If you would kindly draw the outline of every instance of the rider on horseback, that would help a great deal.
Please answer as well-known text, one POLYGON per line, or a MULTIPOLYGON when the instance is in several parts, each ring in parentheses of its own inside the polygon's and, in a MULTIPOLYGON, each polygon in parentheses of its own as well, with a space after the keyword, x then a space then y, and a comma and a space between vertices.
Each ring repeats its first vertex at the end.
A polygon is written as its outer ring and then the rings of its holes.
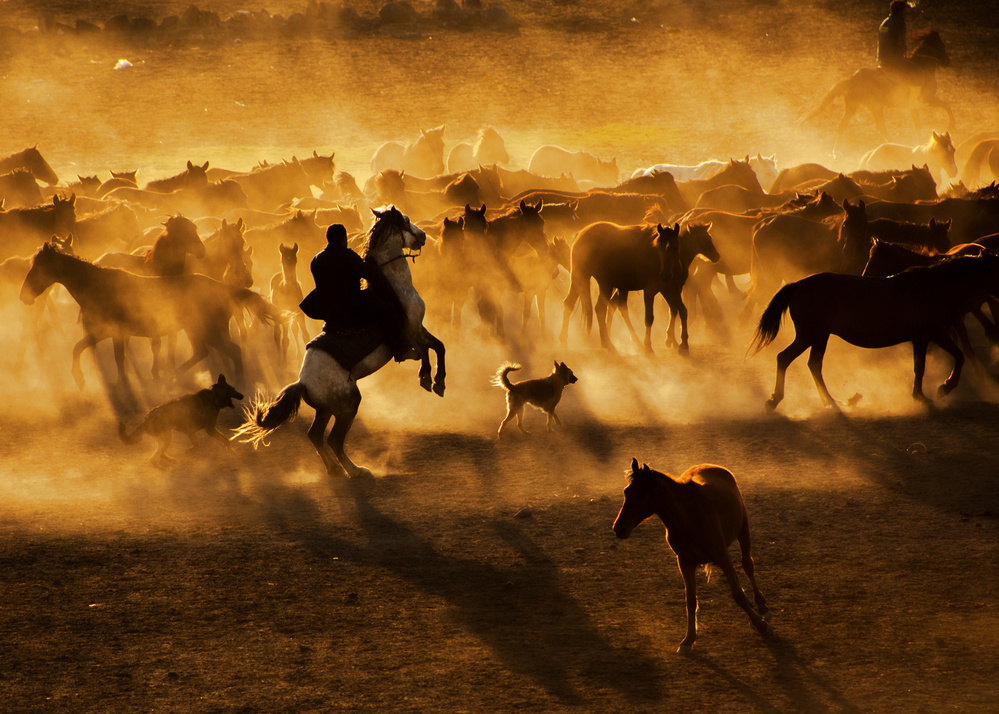
POLYGON ((328 334, 350 332, 375 324, 383 331, 385 340, 397 361, 403 361, 412 349, 405 333, 406 317, 398 300, 375 266, 370 265, 348 246, 346 228, 339 224, 331 224, 327 230, 328 245, 313 258, 310 267, 317 287, 305 297, 300 306, 304 313, 314 319, 324 320, 324 332, 328 334), (362 290, 360 283, 362 277, 368 284, 368 289, 362 290))
POLYGON ((906 26, 905 13, 910 6, 906 0, 892 0, 888 17, 881 24, 878 31, 877 61, 879 67, 891 73, 903 74, 911 70, 912 66, 907 56, 906 26))

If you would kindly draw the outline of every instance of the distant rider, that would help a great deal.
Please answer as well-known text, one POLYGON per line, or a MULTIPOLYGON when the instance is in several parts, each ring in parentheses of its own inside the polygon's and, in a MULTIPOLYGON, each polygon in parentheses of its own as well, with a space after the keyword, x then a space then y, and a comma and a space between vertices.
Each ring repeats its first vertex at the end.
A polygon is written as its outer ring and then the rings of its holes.
POLYGON ((879 67, 889 71, 898 72, 904 72, 911 67, 907 56, 906 25, 905 14, 910 4, 904 0, 892 0, 888 16, 879 27, 877 59, 879 67))

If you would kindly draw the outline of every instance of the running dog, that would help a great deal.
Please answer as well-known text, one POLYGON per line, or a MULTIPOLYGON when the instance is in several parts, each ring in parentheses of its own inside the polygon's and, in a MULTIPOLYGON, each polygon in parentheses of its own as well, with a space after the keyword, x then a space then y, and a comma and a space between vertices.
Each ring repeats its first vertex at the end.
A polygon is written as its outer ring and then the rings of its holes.
POLYGON ((507 391, 507 415, 501 423, 496 438, 502 437, 503 428, 516 416, 517 425, 521 432, 528 433, 521 424, 525 405, 529 404, 547 413, 547 432, 552 431, 552 423, 561 426, 561 422, 555 411, 565 386, 577 382, 577 378, 565 363, 555 362, 553 372, 547 377, 527 380, 513 384, 509 379, 509 373, 521 369, 521 365, 506 363, 498 370, 493 382, 507 391))
POLYGON ((148 461, 156 467, 163 467, 166 463, 175 460, 165 452, 172 441, 172 431, 178 431, 186 435, 195 447, 195 433, 203 429, 210 436, 224 443, 229 449, 229 441, 217 428, 216 424, 221 408, 234 408, 233 399, 241 400, 245 397, 225 381, 225 376, 220 374, 217 382, 211 387, 192 394, 185 395, 152 409, 134 432, 129 434, 123 421, 119 421, 119 434, 124 443, 137 444, 144 433, 149 433, 159 440, 159 445, 148 461))

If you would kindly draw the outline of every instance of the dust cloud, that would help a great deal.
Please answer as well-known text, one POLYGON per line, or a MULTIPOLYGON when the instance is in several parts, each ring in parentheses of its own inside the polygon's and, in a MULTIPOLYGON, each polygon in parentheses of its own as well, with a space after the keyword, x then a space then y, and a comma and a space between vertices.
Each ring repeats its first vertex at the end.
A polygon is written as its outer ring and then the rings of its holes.
MULTIPOLYGON (((335 153, 337 167, 365 182, 371 156, 384 140, 413 140, 422 129, 445 124, 447 149, 491 125, 505 138, 512 168, 525 168, 535 147, 552 143, 617 161, 623 178, 650 164, 774 154, 780 168, 811 161, 848 172, 879 139, 869 115, 861 113, 845 134, 839 155, 831 156, 839 107, 809 123, 799 121, 835 82, 874 62, 875 31, 887 5, 869 4, 852 16, 830 3, 555 3, 509 4, 522 24, 518 33, 429 31, 404 39, 342 33, 320 38, 301 35, 223 43, 205 35, 173 47, 105 40, 99 36, 43 35, 30 30, 39 10, 99 22, 132 4, 6 2, 7 22, 23 32, 0 53, 1 155, 36 144, 66 185, 81 176, 137 169, 140 183, 179 172, 187 160, 239 171, 297 156, 335 153)), ((133 339, 135 402, 126 410, 112 394, 113 363, 107 343, 83 359, 88 385, 79 391, 68 373, 72 345, 80 338, 77 307, 57 288, 43 310, 18 303, 19 278, 5 282, 0 357, 5 405, 0 423, 0 449, 6 472, 0 495, 11 512, 66 513, 49 521, 56 528, 105 518, 109 528, 137 517, 176 525, 189 516, 235 517, 210 497, 214 493, 267 493, 265 473, 287 485, 320 484, 319 461, 303 435, 312 414, 309 408, 257 452, 238 446, 228 453, 202 436, 198 451, 183 455, 183 436, 174 445, 180 465, 164 475, 146 465, 152 439, 132 448, 117 441, 116 422, 207 382, 227 366, 219 362, 172 386, 149 383, 149 343, 133 339), (33 321, 42 321, 43 344, 31 339, 33 321)), ((393 364, 362 382, 361 413, 347 447, 377 473, 391 473, 405 461, 403 434, 441 434, 486 450, 504 413, 504 395, 489 379, 508 359, 525 365, 515 379, 548 375, 553 360, 566 361, 580 380, 566 390, 558 412, 570 430, 582 424, 683 425, 762 419, 763 404, 772 389, 775 352, 790 339, 786 323, 777 344, 752 357, 745 355, 754 325, 740 318, 740 299, 723 296, 727 336, 721 336, 692 308, 690 357, 663 347, 667 311, 657 300, 653 355, 643 354, 617 320, 611 337, 620 355, 598 350, 596 334, 584 335, 576 309, 566 349, 556 342, 563 311, 554 289, 547 300, 547 324, 503 343, 480 334, 474 312, 467 307, 460 336, 430 323, 448 346, 448 389, 444 400, 419 389, 416 363, 393 364)), ((928 6, 910 22, 910 33, 939 26, 955 64, 940 74, 940 90, 960 120, 957 141, 997 126, 996 75, 978 63, 984 40, 928 6)), ((825 376, 835 397, 864 394, 858 412, 888 416, 920 413, 910 398, 912 364, 908 346, 872 353, 834 341, 825 358, 825 376)), ((269 332, 250 336, 247 392, 274 393, 295 378, 297 356, 279 367, 269 332)), ((593 463, 559 436, 512 437, 511 453, 528 439, 549 445, 578 479, 605 493, 619 492, 618 468, 593 463)), ((790 368, 782 419, 812 419, 823 413, 802 357, 790 368)), ((887 117, 894 142, 921 144, 947 117, 923 109, 920 131, 901 110, 887 117)), ((995 399, 995 386, 971 367, 953 399, 995 399)), ((951 368, 947 357, 931 353, 925 384, 929 394, 951 368)), ((519 334, 521 306, 512 296, 505 306, 509 334, 519 334)), ((154 16, 184 11, 186 2, 143 3, 154 16)), ((528 409, 527 428, 542 433, 544 416, 528 409)), ((234 3, 201 3, 225 16, 239 9, 234 3)), ((451 453, 453 463, 476 469, 474 457, 451 453)), ((242 416, 227 410, 220 423, 232 429, 242 416)), ((632 297, 632 320, 642 325, 641 305, 632 297)), ((284 3, 270 12, 304 10, 298 4, 284 3)), ((301 260, 299 278, 308 281, 307 259, 301 260)), ((374 3, 355 5, 362 12, 375 13, 374 3)))

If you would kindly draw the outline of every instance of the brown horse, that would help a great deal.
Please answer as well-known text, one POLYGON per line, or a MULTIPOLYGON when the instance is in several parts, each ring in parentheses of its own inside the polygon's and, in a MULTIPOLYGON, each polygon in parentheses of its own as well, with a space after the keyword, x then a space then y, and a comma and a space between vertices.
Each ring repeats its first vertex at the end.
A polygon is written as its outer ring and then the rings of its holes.
POLYGON ((0 159, 0 174, 10 172, 20 168, 28 171, 38 180, 50 186, 56 185, 60 179, 38 150, 37 145, 0 159))
POLYGON ((957 257, 926 268, 914 268, 888 278, 878 278, 826 273, 820 273, 784 286, 773 298, 762 314, 751 347, 757 352, 777 338, 784 312, 790 313, 796 332, 793 343, 778 354, 775 389, 765 408, 772 412, 783 399, 785 375, 788 365, 809 348, 808 366, 824 406, 836 406, 825 385, 821 371, 823 358, 830 335, 835 335, 856 346, 872 349, 909 342, 913 344, 914 374, 913 397, 926 404, 930 402, 921 389, 929 342, 937 344, 954 358, 954 370, 938 390, 939 398, 949 394, 957 385, 965 358, 948 333, 968 310, 971 302, 984 293, 996 294, 999 289, 999 254, 988 253, 978 257, 957 257))
POLYGON ((763 595, 756 582, 747 510, 733 473, 723 467, 711 464, 693 466, 678 477, 657 471, 633 459, 624 493, 624 502, 613 524, 614 534, 621 539, 627 538, 638 524, 657 514, 666 528, 666 541, 675 554, 684 583, 687 619, 686 633, 677 650, 678 654, 690 654, 696 638, 697 617, 696 569, 703 564, 710 577, 710 565, 717 565, 725 575, 735 601, 748 615, 753 627, 765 637, 771 636, 770 613, 763 595), (754 610, 741 586, 728 551, 729 546, 737 539, 740 547, 742 567, 752 586, 756 606, 754 610))
POLYGON ((619 172, 616 158, 608 160, 600 159, 584 151, 570 151, 554 145, 546 145, 540 147, 533 153, 529 162, 528 171, 539 176, 555 177, 565 174, 572 176, 575 180, 588 182, 601 186, 613 186, 617 184, 619 172))
POLYGON ((599 295, 595 308, 602 347, 613 350, 607 326, 607 312, 615 289, 627 300, 627 292, 640 290, 644 292, 646 333, 644 346, 647 351, 652 352, 650 333, 654 316, 653 304, 656 293, 669 294, 668 286, 680 271, 679 246, 679 224, 670 227, 644 225, 622 226, 610 223, 595 223, 580 232, 572 246, 570 261, 570 289, 563 302, 563 319, 560 337, 561 346, 566 346, 570 318, 577 302, 582 303, 583 319, 587 332, 591 331, 594 309, 592 304, 590 282, 592 278, 597 280, 599 295))
MULTIPOLYGON (((237 381, 242 379, 243 367, 240 347, 230 339, 229 320, 244 307, 268 324, 280 320, 280 315, 274 307, 252 290, 227 286, 203 275, 180 275, 168 277, 144 277, 122 270, 97 266, 86 261, 60 252, 53 244, 46 243, 35 255, 20 292, 21 301, 29 305, 53 283, 61 283, 80 306, 80 319, 85 335, 73 348, 72 374, 81 389, 85 380, 79 364, 83 352, 105 339, 113 340, 119 383, 125 382, 125 347, 130 336, 139 336, 157 339, 181 331, 185 332, 193 347, 193 354, 179 369, 183 372, 204 360, 211 345, 233 361, 237 381)), ((154 374, 158 373, 158 350, 154 349, 154 374)))
POLYGON ((844 100, 844 114, 837 127, 834 151, 846 128, 861 106, 867 107, 873 116, 878 131, 883 141, 887 142, 888 138, 884 120, 884 109, 892 107, 909 107, 915 124, 920 125, 912 103, 914 91, 918 90, 918 99, 922 104, 943 109, 948 115, 948 130, 955 120, 950 105, 936 96, 936 70, 951 64, 942 40, 936 31, 931 31, 918 38, 919 43, 909 59, 911 69, 903 73, 894 73, 881 68, 863 68, 836 84, 827 92, 819 106, 802 120, 811 120, 823 112, 841 95, 844 100))
POLYGON ((242 174, 236 174, 228 177, 239 184, 245 194, 248 205, 253 209, 271 211, 298 198, 312 196, 310 185, 311 180, 302 163, 296 160, 267 166, 242 174))
POLYGON ((6 208, 29 207, 41 203, 43 199, 41 191, 34 176, 25 169, 20 168, 0 175, 0 205, 6 208))
POLYGON ((252 248, 247 247, 244 238, 245 225, 241 218, 232 224, 223 218, 221 226, 204 240, 204 256, 200 258, 190 258, 187 272, 203 274, 230 285, 249 288, 253 286, 252 269, 252 248))

